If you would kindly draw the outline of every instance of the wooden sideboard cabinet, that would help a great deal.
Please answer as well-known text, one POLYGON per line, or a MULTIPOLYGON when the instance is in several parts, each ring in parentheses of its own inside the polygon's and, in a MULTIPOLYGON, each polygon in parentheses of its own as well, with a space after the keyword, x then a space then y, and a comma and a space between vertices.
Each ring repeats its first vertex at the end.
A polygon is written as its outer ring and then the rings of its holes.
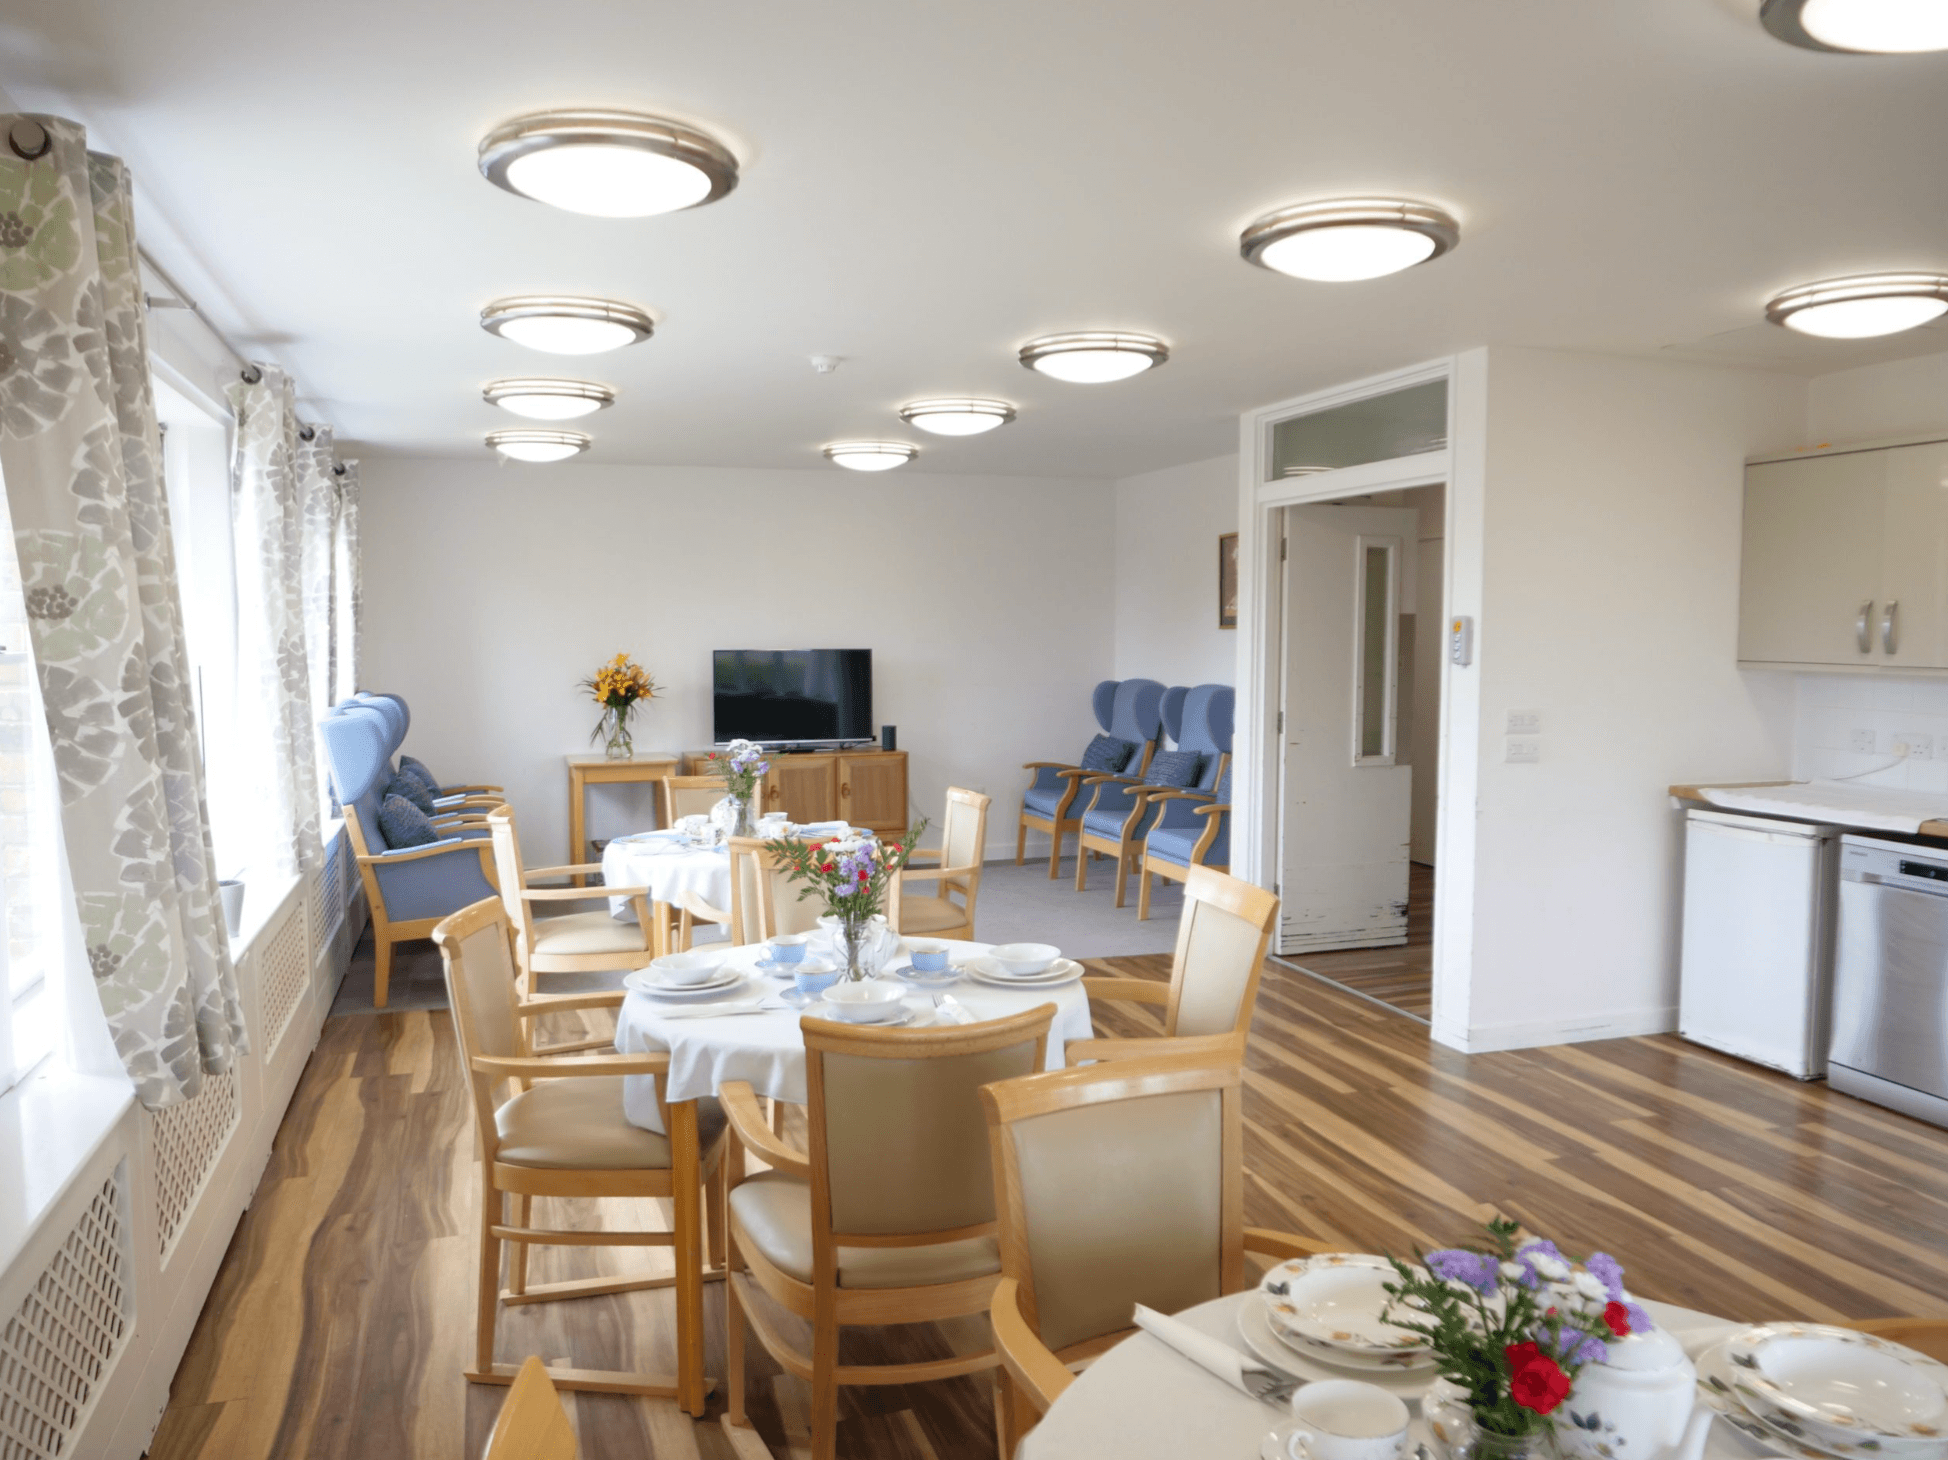
MULTIPOLYGON (((781 753, 772 755, 762 794, 762 811, 782 811, 795 823, 839 819, 889 836, 906 831, 908 824, 907 754, 903 751, 863 749, 837 752, 781 753)), ((708 774, 708 752, 690 752, 686 757, 686 774, 708 774)))

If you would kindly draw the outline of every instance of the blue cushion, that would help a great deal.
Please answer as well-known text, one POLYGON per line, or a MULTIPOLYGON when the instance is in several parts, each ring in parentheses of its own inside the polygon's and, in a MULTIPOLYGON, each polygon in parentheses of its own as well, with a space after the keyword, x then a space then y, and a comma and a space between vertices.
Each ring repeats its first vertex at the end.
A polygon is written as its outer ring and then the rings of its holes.
POLYGON ((377 819, 388 848, 394 850, 430 844, 440 839, 427 814, 403 797, 388 794, 381 803, 377 819))
POLYGON ((1180 751, 1157 752, 1153 757, 1144 779, 1145 784, 1186 789, 1196 784, 1204 757, 1195 751, 1180 751))
POLYGON ((1228 763, 1224 772, 1219 779, 1214 790, 1214 800, 1220 804, 1230 804, 1231 790, 1231 767, 1228 763))
POLYGON ((419 778, 402 770, 399 774, 395 775, 383 791, 384 797, 397 797, 410 803, 430 817, 434 812, 433 798, 429 790, 419 778))
MULTIPOLYGON (((1189 866, 1192 853, 1205 828, 1199 826, 1194 828, 1176 827, 1159 827, 1151 831, 1146 842, 1146 851, 1154 858, 1181 866, 1189 866)), ((1205 863, 1214 866, 1228 866, 1228 826, 1221 824, 1218 836, 1206 854, 1205 863)), ((1229 818, 1220 818, 1221 823, 1229 818)))
POLYGON ((1079 761, 1081 768, 1101 773, 1120 774, 1139 748, 1129 741, 1099 733, 1092 740, 1079 761))
POLYGON ((400 770, 415 775, 426 784, 430 792, 437 793, 441 784, 426 765, 414 757, 402 754, 398 761, 400 770))
MULTIPOLYGON (((1024 794, 1024 807, 1031 814, 1046 819, 1053 819, 1062 797, 1066 793, 1063 787, 1059 786, 1053 789, 1031 788, 1024 794)), ((1071 809, 1072 815, 1075 809, 1072 805, 1071 809)))

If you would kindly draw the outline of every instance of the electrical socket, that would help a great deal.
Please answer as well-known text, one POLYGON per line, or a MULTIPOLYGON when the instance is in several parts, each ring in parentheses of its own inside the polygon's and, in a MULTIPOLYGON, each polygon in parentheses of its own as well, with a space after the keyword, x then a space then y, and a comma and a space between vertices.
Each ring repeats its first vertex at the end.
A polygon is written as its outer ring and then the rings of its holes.
POLYGON ((1894 735, 1892 753, 1902 754, 1906 759, 1926 761, 1934 759, 1934 737, 1930 734, 1915 732, 1898 732, 1894 735))
POLYGON ((1541 756, 1541 747, 1539 741, 1534 739, 1509 738, 1506 742, 1505 759, 1506 763, 1525 764, 1539 763, 1541 756))
POLYGON ((1539 734, 1541 730, 1541 719, 1540 712, 1535 710, 1511 710, 1507 712, 1505 733, 1509 735, 1532 735, 1539 734))
POLYGON ((1850 731, 1849 748, 1855 752, 1872 753, 1876 751, 1876 736, 1872 729, 1856 728, 1850 731))

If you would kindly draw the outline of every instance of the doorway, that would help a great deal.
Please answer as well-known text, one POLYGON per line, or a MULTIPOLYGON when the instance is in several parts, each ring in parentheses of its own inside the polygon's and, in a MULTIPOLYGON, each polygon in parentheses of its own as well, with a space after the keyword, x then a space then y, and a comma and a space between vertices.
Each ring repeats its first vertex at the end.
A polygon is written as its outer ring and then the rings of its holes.
POLYGON ((1288 505, 1283 511, 1282 642, 1278 853, 1282 902, 1278 956, 1295 969, 1426 1024, 1432 1014, 1435 832, 1438 823, 1441 666, 1445 652, 1444 584, 1445 484, 1288 505))

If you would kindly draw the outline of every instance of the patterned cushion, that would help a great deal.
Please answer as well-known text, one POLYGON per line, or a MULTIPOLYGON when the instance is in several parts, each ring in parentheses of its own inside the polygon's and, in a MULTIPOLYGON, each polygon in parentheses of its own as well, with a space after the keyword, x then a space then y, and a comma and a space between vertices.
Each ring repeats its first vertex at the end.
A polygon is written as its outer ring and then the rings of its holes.
POLYGON ((1079 763, 1082 769, 1111 774, 1121 773, 1138 750, 1137 746, 1128 741, 1107 735, 1097 734, 1090 743, 1079 763))
POLYGON ((382 793, 388 797, 398 797, 407 801, 429 816, 434 812, 433 798, 431 792, 419 778, 405 771, 395 775, 382 793))
POLYGON ((1196 784, 1204 757, 1195 751, 1170 751, 1154 754, 1144 780, 1145 784, 1178 788, 1189 788, 1196 784))
POLYGON ((395 850, 429 844, 441 840, 425 812, 403 797, 389 794, 382 801, 377 818, 388 849, 395 850))
POLYGON ((415 776, 424 783, 429 793, 435 795, 439 793, 441 784, 426 765, 414 757, 402 754, 398 761, 400 772, 415 776))

